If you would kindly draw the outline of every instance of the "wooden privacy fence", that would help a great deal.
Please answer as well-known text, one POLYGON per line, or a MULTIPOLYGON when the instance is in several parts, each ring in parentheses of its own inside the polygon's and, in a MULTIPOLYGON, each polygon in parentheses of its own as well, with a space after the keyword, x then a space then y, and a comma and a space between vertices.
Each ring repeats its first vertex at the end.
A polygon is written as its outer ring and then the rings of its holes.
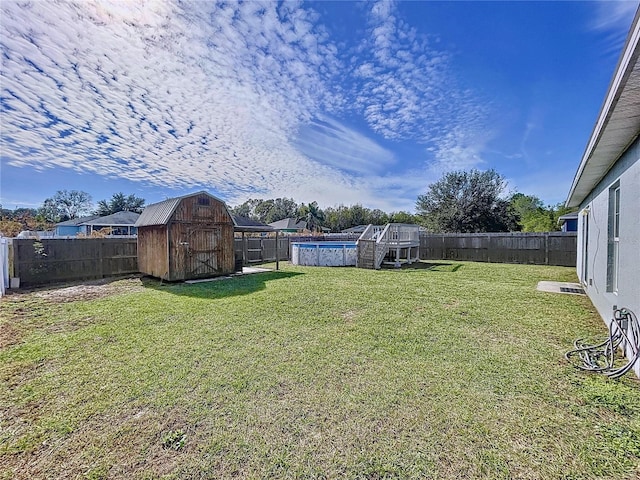
MULTIPOLYGON (((9 276, 19 278, 22 286, 33 286, 65 281, 92 279, 118 275, 138 273, 137 250, 137 240, 133 238, 119 239, 115 238, 89 239, 14 239, 8 256, 9 276)), ((457 260, 502 263, 516 263, 567 266, 576 266, 576 232, 549 232, 545 233, 422 234, 420 236, 420 259, 425 260, 457 260)), ((247 264, 276 261, 276 239, 272 237, 254 237, 234 238, 235 253, 247 264)), ((282 237, 278 239, 279 259, 284 261, 289 259, 289 241, 303 241, 303 237, 282 237)), ((331 237, 323 237, 324 240, 336 240, 331 237)))
POLYGON ((428 234, 420 234, 420 259, 425 260, 459 260, 498 263, 511 263, 568 266, 576 266, 577 237, 575 232, 559 232, 527 233, 520 232, 516 233, 428 234))
MULTIPOLYGON (((235 250, 236 254, 244 259, 244 264, 272 261, 276 261, 276 239, 273 237, 253 237, 246 236, 235 238, 235 250)), ((278 251, 280 260, 289 260, 289 239, 285 237, 278 237, 279 250, 278 251)))
POLYGON ((12 239, 12 255, 11 276, 19 278, 21 286, 33 286, 65 281, 102 278, 117 275, 131 274, 138 272, 137 251, 137 240, 129 238, 125 239, 89 239, 12 239))

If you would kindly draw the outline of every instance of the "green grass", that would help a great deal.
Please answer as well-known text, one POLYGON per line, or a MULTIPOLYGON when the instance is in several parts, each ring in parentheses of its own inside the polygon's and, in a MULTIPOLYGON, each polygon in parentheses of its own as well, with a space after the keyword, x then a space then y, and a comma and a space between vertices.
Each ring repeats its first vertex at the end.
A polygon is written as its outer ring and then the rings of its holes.
POLYGON ((573 268, 467 263, 440 263, 417 269, 371 271, 348 268, 283 267, 278 271, 201 284, 164 284, 148 279, 125 279, 80 290, 56 289, 6 296, 0 306, 0 478, 345 478, 632 479, 640 475, 640 392, 638 382, 630 375, 616 382, 575 370, 562 358, 576 337, 599 339, 607 330, 586 297, 537 292, 538 280, 576 281, 573 268))

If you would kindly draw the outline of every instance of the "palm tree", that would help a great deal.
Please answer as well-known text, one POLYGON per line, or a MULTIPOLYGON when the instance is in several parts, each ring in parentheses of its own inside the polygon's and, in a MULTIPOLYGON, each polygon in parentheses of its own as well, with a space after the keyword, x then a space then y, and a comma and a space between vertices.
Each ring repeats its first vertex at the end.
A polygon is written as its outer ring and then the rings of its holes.
POLYGON ((302 203, 298 211, 298 215, 297 222, 304 221, 306 222, 306 228, 312 232, 317 231, 321 231, 321 228, 324 221, 324 214, 322 210, 318 207, 317 202, 314 201, 306 205, 302 203))

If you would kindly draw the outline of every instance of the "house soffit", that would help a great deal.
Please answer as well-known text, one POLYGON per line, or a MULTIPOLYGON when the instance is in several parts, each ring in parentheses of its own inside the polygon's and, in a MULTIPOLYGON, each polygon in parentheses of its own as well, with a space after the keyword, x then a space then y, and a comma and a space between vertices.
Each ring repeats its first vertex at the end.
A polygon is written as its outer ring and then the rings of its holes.
POLYGON ((640 134, 640 35, 639 10, 632 26, 632 31, 609 89, 606 99, 575 178, 566 203, 568 207, 578 206, 597 185, 640 134))

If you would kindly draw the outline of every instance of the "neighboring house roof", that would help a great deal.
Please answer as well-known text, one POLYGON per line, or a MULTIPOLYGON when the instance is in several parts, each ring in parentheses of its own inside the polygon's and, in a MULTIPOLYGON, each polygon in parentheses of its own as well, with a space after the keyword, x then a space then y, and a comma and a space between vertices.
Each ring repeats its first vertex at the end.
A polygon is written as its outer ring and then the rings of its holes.
POLYGON ((122 211, 106 216, 99 216, 95 215, 82 217, 55 224, 56 227, 91 225, 100 226, 130 226, 134 225, 140 214, 128 211, 122 211))
POLYGON ((306 222, 302 221, 298 222, 296 218, 287 218, 271 223, 268 225, 274 228, 272 229, 281 230, 304 230, 306 227, 306 222))
POLYGON ((569 213, 558 217, 558 219, 557 223, 562 224, 563 224, 570 220, 576 220, 578 217, 578 212, 572 212, 574 213, 569 213))
POLYGON ((96 215, 80 217, 74 219, 66 220, 68 221, 60 222, 55 224, 56 227, 61 226, 79 226, 89 221, 95 220, 96 219, 100 217, 96 215))
POLYGON ((248 232, 252 231, 257 232, 261 232, 274 231, 273 227, 247 217, 236 215, 232 215, 234 223, 234 230, 241 232, 248 232))
POLYGON ((110 215, 96 218, 92 220, 81 223, 85 225, 106 226, 131 226, 135 224, 137 220, 140 216, 138 213, 129 211, 121 211, 110 215))
POLYGON ((566 203, 568 207, 579 206, 638 136, 640 131, 640 6, 637 11, 616 69, 582 159, 573 181, 566 203))
POLYGON ((204 191, 194 193, 169 199, 153 204, 149 205, 145 208, 135 224, 136 227, 146 226, 163 225, 167 224, 179 204, 181 200, 195 196, 204 195, 213 199, 226 205, 222 200, 204 191))

